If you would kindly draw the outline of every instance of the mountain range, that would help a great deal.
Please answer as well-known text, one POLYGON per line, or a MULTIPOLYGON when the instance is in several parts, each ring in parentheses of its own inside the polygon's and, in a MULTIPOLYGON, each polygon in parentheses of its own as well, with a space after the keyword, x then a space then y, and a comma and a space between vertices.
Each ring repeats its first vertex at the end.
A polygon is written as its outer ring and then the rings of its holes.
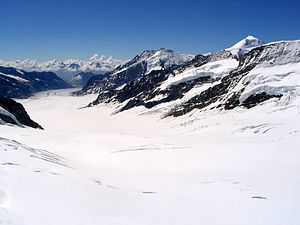
POLYGON ((33 71, 43 72, 48 71, 54 72, 64 79, 69 80, 73 76, 81 72, 92 72, 98 74, 105 73, 111 71, 121 64, 125 63, 125 60, 117 59, 112 58, 114 57, 109 57, 102 55, 95 54, 87 60, 76 59, 58 60, 56 59, 44 61, 35 60, 31 59, 19 60, 12 60, 10 61, 0 60, 0 65, 7 67, 13 67, 30 72, 33 71))
POLYGON ((37 92, 55 89, 69 88, 72 86, 52 72, 40 72, 32 71, 34 72, 29 72, 11 67, 6 67, 0 66, 0 96, 12 98, 24 98, 28 97, 37 92))
POLYGON ((88 106, 93 106, 102 103, 110 103, 116 105, 118 112, 141 106, 153 111, 160 113, 162 117, 171 116, 180 116, 196 110, 230 110, 238 107, 251 108, 268 100, 277 104, 287 104, 295 95, 299 94, 299 81, 298 76, 300 72, 300 41, 283 41, 268 43, 264 43, 256 37, 248 36, 231 47, 218 52, 203 55, 199 54, 190 60, 182 60, 178 63, 170 64, 166 67, 151 67, 147 70, 147 63, 153 55, 157 55, 156 62, 160 61, 160 50, 150 53, 146 52, 111 73, 107 78, 82 89, 81 94, 85 94, 99 92, 98 98, 88 106), (133 67, 133 74, 139 76, 125 76, 131 73, 133 67))
POLYGON ((120 112, 141 106, 151 112, 158 113, 163 117, 171 116, 176 117, 196 111, 219 110, 231 110, 237 107, 252 108, 266 101, 276 104, 288 104, 294 97, 299 95, 300 51, 300 41, 283 41, 264 43, 259 39, 253 36, 248 36, 231 47, 214 53, 191 55, 177 53, 168 49, 146 50, 132 59, 124 63, 119 60, 96 55, 87 62, 75 60, 68 60, 63 63, 56 61, 49 63, 35 63, 15 61, 18 68, 0 66, 0 76, 1 96, 12 98, 24 98, 40 91, 72 87, 52 72, 27 72, 20 69, 29 65, 31 69, 36 68, 40 70, 66 71, 73 72, 83 70, 101 71, 105 70, 106 74, 96 74, 92 72, 77 72, 69 81, 74 86, 84 86, 80 91, 75 92, 76 95, 98 94, 97 98, 87 106, 91 107, 102 103, 113 104, 116 108, 116 112, 120 112))
POLYGON ((0 67, 0 96, 0 118, 0 224, 21 225, 98 225, 102 224, 129 225, 279 225, 299 225, 300 217, 298 210, 300 206, 300 156, 299 152, 300 128, 300 40, 265 43, 255 36, 248 36, 232 46, 216 52, 194 55, 180 54, 168 49, 148 50, 106 73, 76 71, 72 80, 73 88, 53 72, 41 71, 34 72, 12 67, 0 67), (51 89, 69 88, 63 91, 51 89), (86 85, 78 92, 81 85, 86 85))

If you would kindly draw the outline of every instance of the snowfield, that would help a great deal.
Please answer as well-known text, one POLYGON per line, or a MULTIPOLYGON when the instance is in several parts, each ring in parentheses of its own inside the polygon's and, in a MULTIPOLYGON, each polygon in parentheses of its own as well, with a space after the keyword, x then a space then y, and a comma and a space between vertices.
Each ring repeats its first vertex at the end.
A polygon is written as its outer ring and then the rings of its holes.
POLYGON ((207 111, 193 111, 183 117, 160 119, 160 113, 139 107, 115 115, 115 106, 100 105, 90 108, 79 109, 94 100, 97 95, 89 95, 78 97, 71 96, 72 89, 40 93, 28 99, 20 101, 34 120, 43 126, 45 130, 40 130, 10 126, 0 126, 0 224, 23 225, 180 225, 300 225, 300 154, 299 150, 300 138, 300 99, 298 94, 285 105, 278 100, 271 99, 260 105, 249 110, 239 107, 227 112, 207 111))
POLYGON ((223 77, 224 75, 228 75, 230 72, 238 67, 239 61, 235 59, 224 59, 204 64, 203 66, 197 67, 192 68, 168 79, 161 84, 160 89, 163 90, 170 86, 196 79, 200 77, 223 77))

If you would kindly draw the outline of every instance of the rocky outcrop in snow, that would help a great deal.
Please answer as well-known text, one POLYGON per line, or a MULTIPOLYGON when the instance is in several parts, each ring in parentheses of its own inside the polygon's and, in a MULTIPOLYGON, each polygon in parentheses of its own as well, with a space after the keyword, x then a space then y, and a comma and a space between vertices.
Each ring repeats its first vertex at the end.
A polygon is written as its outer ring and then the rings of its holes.
POLYGON ((30 119, 30 118, 23 106, 15 101, 11 99, 0 96, 0 124, 9 124, 16 125, 22 127, 27 126, 29 127, 43 129, 39 124, 30 119))

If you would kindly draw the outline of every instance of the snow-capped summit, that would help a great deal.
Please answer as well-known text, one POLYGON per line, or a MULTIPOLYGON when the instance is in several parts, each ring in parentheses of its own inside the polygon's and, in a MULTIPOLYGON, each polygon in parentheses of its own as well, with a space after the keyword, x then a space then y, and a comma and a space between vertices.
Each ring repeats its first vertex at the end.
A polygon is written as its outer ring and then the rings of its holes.
POLYGON ((229 51, 234 55, 239 58, 239 57, 244 55, 244 54, 249 52, 251 50, 256 47, 258 47, 262 45, 262 41, 256 37, 250 35, 238 42, 236 44, 229 48, 225 49, 225 50, 229 51))
MULTIPOLYGON (((103 55, 95 54, 88 59, 93 62, 96 61, 101 61, 105 59, 106 57, 103 55)), ((112 57, 108 57, 111 59, 112 59, 112 57)))
POLYGON ((169 68, 174 65, 179 65, 191 60, 194 56, 195 55, 177 53, 172 50, 167 49, 163 48, 161 48, 157 50, 147 50, 143 52, 140 56, 137 56, 138 62, 146 61, 147 65, 147 70, 145 74, 147 74, 154 70, 158 70, 165 69, 169 68))
POLYGON ((230 48, 231 49, 235 49, 240 48, 244 49, 245 48, 251 48, 256 47, 262 44, 262 41, 259 39, 251 35, 248 36, 237 43, 230 48))

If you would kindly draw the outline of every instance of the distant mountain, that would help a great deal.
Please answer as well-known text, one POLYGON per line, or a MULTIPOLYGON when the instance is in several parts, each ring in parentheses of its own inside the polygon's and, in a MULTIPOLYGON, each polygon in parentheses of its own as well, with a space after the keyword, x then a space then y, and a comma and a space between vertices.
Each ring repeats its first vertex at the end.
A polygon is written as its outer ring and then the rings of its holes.
POLYGON ((11 67, 4 67, 0 66, 0 96, 11 98, 25 98, 37 92, 55 89, 69 88, 72 86, 60 78, 53 72, 28 72, 11 67))
POLYGON ((73 94, 77 95, 81 95, 90 94, 95 92, 94 87, 96 87, 98 83, 102 81, 104 79, 108 77, 108 74, 104 74, 106 75, 98 76, 99 75, 93 76, 87 81, 85 86, 83 86, 81 90, 74 93, 73 94))
MULTIPOLYGON (((196 110, 230 110, 237 107, 252 108, 268 100, 283 104, 292 100, 294 96, 299 95, 300 91, 300 41, 283 41, 264 44, 258 39, 252 36, 249 36, 232 47, 219 52, 203 55, 198 55, 193 59, 181 65, 171 67, 161 70, 153 70, 143 73, 136 72, 130 75, 134 78, 135 74, 140 79, 135 79, 122 87, 117 89, 113 88, 108 89, 104 92, 100 92, 98 98, 89 105, 91 106, 101 103, 111 103, 116 104, 119 112, 140 106, 157 113, 161 113, 162 117, 169 116, 180 116, 196 110)), ((114 79, 107 79, 106 87, 116 87, 116 83, 114 79)))
POLYGON ((112 72, 108 73, 106 78, 96 81, 90 82, 84 87, 82 91, 77 93, 81 94, 97 93, 108 90, 113 90, 121 87, 144 76, 149 74, 153 71, 158 71, 167 69, 175 65, 180 65, 190 60, 195 57, 193 55, 181 54, 175 52, 167 49, 162 48, 157 50, 144 51, 142 54, 135 57, 123 65, 118 67, 114 70, 112 72))
POLYGON ((29 126, 29 127, 43 129, 39 124, 30 119, 29 115, 27 113, 22 105, 11 99, 0 96, 0 124, 10 124, 20 126, 20 127, 29 126))
POLYGON ((71 78, 69 82, 72 86, 77 87, 81 87, 85 86, 90 78, 95 77, 91 80, 98 79, 102 79, 106 76, 103 74, 97 74, 90 72, 81 72, 71 77, 71 78))
POLYGON ((12 67, 23 70, 28 71, 40 71, 38 72, 46 71, 50 71, 54 72, 63 78, 67 80, 71 77, 81 72, 92 72, 98 74, 105 73, 113 70, 117 67, 125 62, 124 60, 116 59, 108 57, 101 55, 96 54, 87 60, 71 59, 61 61, 56 59, 47 61, 40 61, 27 59, 25 60, 18 60, 8 61, 0 60, 0 66, 12 67))

